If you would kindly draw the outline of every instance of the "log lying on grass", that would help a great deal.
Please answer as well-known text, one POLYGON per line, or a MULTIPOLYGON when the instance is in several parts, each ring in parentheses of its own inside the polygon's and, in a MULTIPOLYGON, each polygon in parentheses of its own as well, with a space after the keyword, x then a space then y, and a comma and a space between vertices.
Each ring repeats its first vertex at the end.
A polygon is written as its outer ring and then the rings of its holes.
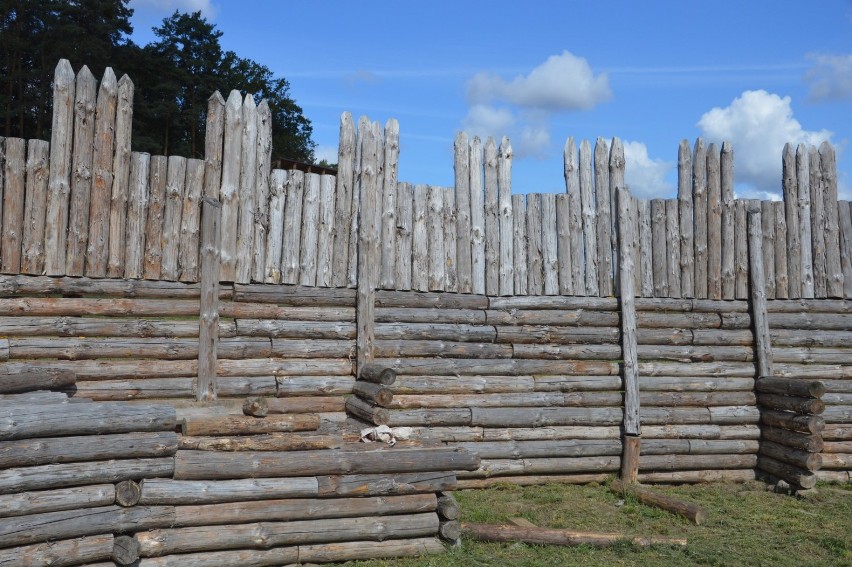
POLYGON ((617 533, 582 532, 569 530, 541 528, 532 528, 509 525, 500 525, 461 523, 462 534, 475 540, 497 542, 520 542, 534 544, 544 544, 568 546, 590 545, 596 547, 608 547, 624 541, 629 541, 640 547, 647 547, 651 545, 674 545, 685 546, 688 542, 683 538, 633 536, 617 533))
POLYGON ((706 513, 704 509, 698 505, 680 500, 657 492, 633 483, 625 483, 618 479, 614 479, 610 485, 610 490, 617 494, 631 494, 644 504, 657 507, 673 513, 682 516, 699 525, 706 519, 706 513))

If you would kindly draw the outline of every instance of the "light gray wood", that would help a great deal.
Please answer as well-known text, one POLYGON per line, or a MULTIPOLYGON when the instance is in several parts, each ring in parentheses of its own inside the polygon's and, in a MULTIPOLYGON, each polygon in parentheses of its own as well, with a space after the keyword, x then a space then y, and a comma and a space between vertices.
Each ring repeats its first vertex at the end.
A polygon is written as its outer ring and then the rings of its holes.
POLYGON ((789 290, 787 252, 787 230, 784 203, 780 201, 772 202, 775 223, 774 232, 774 242, 775 294, 776 299, 788 299, 789 290))
POLYGON ((201 200, 203 192, 204 161, 199 159, 187 159, 186 166, 185 193, 182 205, 178 261, 179 269, 179 281, 194 282, 199 280, 199 257, 201 210, 201 200))
MULTIPOLYGON (((636 290, 641 297, 654 297, 653 252, 653 240, 651 206, 650 201, 645 199, 639 199, 636 204, 639 233, 638 243, 639 259, 639 264, 634 266, 634 270, 640 273, 640 285, 636 290)), ((676 243, 680 243, 679 237, 676 243)), ((677 256, 680 257, 680 251, 677 256)))
POLYGON ((149 194, 145 233, 145 249, 143 267, 143 278, 159 280, 161 275, 163 218, 166 195, 167 169, 168 159, 164 156, 153 156, 150 163, 149 194))
POLYGON ((764 272, 762 248, 762 228, 760 208, 752 205, 748 212, 748 234, 750 274, 751 308, 755 327, 755 338, 759 376, 772 376, 772 352, 768 321, 766 315, 766 289, 764 281, 764 272))
POLYGON ((500 241, 500 230, 497 167, 497 148, 493 137, 488 137, 485 142, 483 162, 484 176, 484 214, 485 246, 485 294, 490 295, 499 295, 500 241))
POLYGON ((72 372, 64 371, 54 371, 24 370, 26 371, 7 374, 0 374, 0 394, 13 394, 39 390, 50 390, 67 388, 74 385, 76 378, 72 372))
MULTIPOLYGON (((255 178, 256 187, 253 188, 255 196, 255 209, 254 230, 252 252, 252 271, 251 280, 259 282, 264 281, 266 270, 266 255, 267 247, 266 243, 269 227, 270 177, 271 171, 272 131, 272 118, 268 103, 264 98, 257 108, 257 137, 255 165, 256 169, 255 178)), ((329 245, 329 255, 331 250, 329 245)))
POLYGON ((124 278, 137 279, 142 277, 145 246, 145 229, 147 217, 148 201, 148 186, 150 162, 150 155, 146 153, 133 152, 131 156, 129 185, 127 222, 125 240, 125 251, 124 278))
POLYGON ((556 194, 556 220, 557 254, 557 270, 560 295, 572 295, 574 290, 574 283, 572 277, 571 237, 570 236, 569 217, 570 213, 569 204, 569 198, 566 193, 556 194))
POLYGON ((304 172, 294 170, 289 172, 286 185, 286 202, 284 220, 283 247, 282 251, 281 264, 282 283, 289 284, 295 284, 299 282, 299 275, 300 261, 302 217, 303 211, 303 197, 306 181, 304 172))
POLYGON ((304 477, 302 478, 261 478, 249 480, 187 481, 153 478, 144 480, 141 484, 142 491, 140 505, 195 505, 286 498, 318 497, 318 481, 323 477, 304 477))
POLYGON ((413 189, 413 212, 412 249, 411 289, 421 291, 429 291, 429 273, 430 265, 428 243, 429 238, 427 221, 428 215, 428 203, 429 187, 425 185, 416 185, 413 189))
POLYGON ((443 219, 442 223, 445 260, 444 259, 445 281, 444 290, 450 292, 458 292, 458 278, 456 266, 456 258, 457 250, 456 237, 457 233, 456 224, 455 193, 453 189, 449 188, 442 188, 443 196, 443 219))
POLYGON ((802 285, 802 272, 800 242, 801 237, 798 204, 798 193, 796 163, 792 144, 788 143, 784 146, 782 158, 782 184, 787 230, 788 279, 789 289, 788 295, 792 300, 801 297, 802 285))
POLYGON ((745 200, 737 199, 734 206, 735 218, 735 299, 748 299, 749 263, 747 224, 747 203, 745 200))
POLYGON ((665 237, 667 262, 666 276, 666 280, 668 284, 668 296, 675 298, 680 297, 681 287, 680 277, 681 275, 680 269, 679 216, 678 203, 676 199, 665 199, 666 229, 665 237))
POLYGON ((811 257, 813 263, 814 297, 819 298, 826 298, 826 265, 825 214, 824 189, 820 169, 820 156, 816 147, 811 145, 807 148, 808 171, 810 194, 810 219, 812 239, 811 257))
POLYGON ((168 161, 168 167, 163 218, 163 226, 161 240, 162 258, 160 275, 164 279, 171 281, 177 281, 179 273, 179 249, 181 237, 180 230, 186 179, 187 159, 179 156, 169 156, 168 161))
MULTIPOLYGON (((288 174, 285 170, 275 169, 270 172, 270 188, 269 223, 267 237, 266 265, 264 282, 276 284, 281 283, 282 275, 281 271, 285 212, 285 208, 287 197, 287 186, 288 174)), ((346 270, 335 263, 334 270, 346 270)))
POLYGON ((706 150, 703 139, 698 138, 694 147, 692 165, 692 188, 694 233, 695 291, 694 297, 706 299, 708 286, 707 240, 708 236, 707 224, 708 216, 706 154, 706 150))
POLYGON ((355 287, 358 283, 358 255, 359 251, 358 244, 360 236, 360 225, 363 221, 361 213, 361 193, 359 189, 363 172, 362 156, 363 144, 366 130, 371 129, 372 125, 366 116, 361 116, 358 123, 357 140, 355 145, 352 205, 349 251, 348 286, 355 287))
POLYGON ((398 177, 399 147, 399 126, 397 120, 389 119, 385 126, 384 161, 383 175, 379 186, 382 196, 380 201, 381 227, 380 239, 381 245, 381 268, 378 285, 382 289, 395 289, 396 262, 395 247, 397 222, 396 221, 396 204, 398 177))
POLYGON ((0 253, 2 271, 8 273, 19 273, 21 264, 21 238, 24 210, 26 144, 25 140, 18 138, 6 138, 5 143, 6 157, 4 167, 4 174, 5 180, 2 195, 2 214, 2 243, 0 253))
POLYGON ((514 194, 512 198, 513 222, 513 268, 514 294, 518 296, 527 294, 528 284, 527 256, 528 252, 528 247, 526 229, 526 219, 527 215, 526 211, 525 196, 521 194, 514 194))
POLYGON ((333 255, 334 268, 332 272, 332 284, 336 287, 345 287, 348 283, 348 276, 350 233, 350 229, 352 225, 355 142, 355 131, 352 117, 349 112, 345 112, 341 115, 338 154, 338 170, 336 178, 334 250, 333 255))
POLYGON ((826 272, 827 282, 827 296, 832 298, 843 297, 843 291, 844 281, 839 242, 838 184, 836 168, 836 157, 834 147, 825 140, 819 147, 822 186, 824 191, 826 272))
POLYGON ((239 191, 243 133, 243 97, 239 91, 232 89, 225 104, 225 115, 221 183, 219 194, 219 199, 222 205, 221 220, 221 250, 220 281, 235 281, 237 265, 237 246, 240 211, 239 191))
POLYGON ((362 148, 359 182, 357 189, 360 195, 360 211, 358 249, 357 297, 356 320, 357 329, 356 350, 356 369, 372 362, 374 357, 375 323, 375 291, 379 281, 380 266, 379 247, 380 226, 379 205, 377 192, 378 182, 378 153, 381 141, 377 134, 377 128, 359 129, 362 148))
POLYGON ((665 200, 661 199, 652 199, 650 203, 651 207, 652 257, 654 292, 654 297, 669 297, 669 287, 667 277, 667 255, 668 257, 666 238, 666 219, 665 200))
MULTIPOLYGON (((93 165, 93 181, 88 213, 88 230, 85 263, 85 274, 94 277, 105 277, 108 258, 110 204, 113 180, 116 116, 117 108, 117 84, 115 76, 111 68, 107 68, 102 79, 98 95, 98 103, 96 113, 95 140, 95 149, 93 165)), ((74 264, 79 265, 80 260, 73 259, 74 264)), ((82 230, 78 242, 83 240, 82 230)), ((75 246, 75 254, 80 252, 75 246)))
POLYGON ((499 225, 499 243, 500 251, 499 274, 499 295, 512 295, 514 288, 514 241, 513 234, 514 230, 511 185, 511 175, 513 155, 513 151, 508 138, 504 136, 500 145, 497 164, 498 203, 499 225))
MULTIPOLYGON (((397 192, 397 209, 396 217, 397 223, 395 240, 396 246, 396 258, 395 265, 396 271, 395 284, 398 289, 405 290, 412 290, 412 243, 414 195, 411 185, 407 183, 398 183, 397 192)), ((469 257, 469 233, 466 245, 469 257)), ((469 284, 469 263, 468 265, 468 286, 469 284)), ((460 192, 455 196, 459 198, 460 192)))
MULTIPOLYGON (((620 138, 614 137, 611 144, 609 159, 609 183, 610 205, 611 213, 610 215, 612 227, 611 232, 611 247, 613 271, 614 278, 613 281, 614 288, 617 288, 619 282, 618 269, 618 240, 617 229, 618 225, 615 212, 613 211, 617 211, 617 192, 619 187, 626 187, 624 178, 625 174, 625 162, 623 144, 620 138)), ((633 268, 637 271, 640 267, 637 263, 633 268)), ((635 290, 640 289, 635 286, 635 290)))
POLYGON ((332 259, 334 236, 334 205, 335 177, 331 175, 321 175, 320 180, 320 192, 319 225, 317 245, 317 270, 316 285, 323 287, 331 286, 333 268, 332 259))
MULTIPOLYGON (((624 432, 629 435, 640 435, 638 364, 636 340, 636 318, 634 298, 635 297, 633 272, 636 240, 623 238, 619 240, 619 281, 621 316, 623 379, 625 395, 624 408, 624 432)), ((627 235, 635 211, 634 203, 627 188, 620 188, 618 194, 618 235, 627 235)))
POLYGON ((83 264, 88 234, 89 206, 92 183, 96 100, 97 81, 85 64, 77 74, 75 98, 73 156, 72 173, 70 193, 68 229, 69 233, 68 250, 66 261, 66 272, 70 275, 83 275, 83 264))
MULTIPOLYGON (((95 565, 93 562, 110 559, 114 544, 114 535, 108 534, 39 543, 27 546, 5 549, 0 552, 0 565, 20 565, 24 566, 47 565, 61 567, 84 564, 95 565)), ((116 565, 110 561, 107 565, 116 565)))
POLYGON ((48 142, 39 140, 30 140, 28 144, 24 216, 22 239, 22 253, 21 272, 31 274, 41 274, 43 270, 44 258, 45 214, 48 177, 48 161, 49 151, 48 142))
POLYGON ((437 186, 429 185, 427 192, 427 215, 426 222, 428 238, 428 290, 440 291, 445 289, 446 268, 446 258, 443 227, 444 215, 443 189, 437 186))
MULTIPOLYGON (((458 292, 469 294, 472 290, 472 254, 472 248, 470 174, 470 148, 466 132, 460 131, 456 136, 454 143, 454 185, 457 216, 457 235, 456 239, 457 251, 458 292)), ((406 289, 404 286, 399 289, 406 289)))
POLYGON ((529 193, 527 197, 526 209, 527 249, 527 276, 528 280, 527 293, 531 295, 542 295, 544 291, 543 270, 542 217, 542 193, 529 193))
POLYGON ((208 99, 205 130, 204 179, 204 188, 203 193, 204 197, 219 199, 221 182, 223 151, 223 143, 225 112, 225 101, 220 92, 216 90, 208 99))
POLYGON ((257 108, 253 94, 249 93, 243 99, 241 107, 241 115, 242 127, 240 134, 242 138, 238 160, 239 165, 237 174, 238 178, 237 198, 239 211, 236 232, 236 269, 233 281, 241 283, 249 283, 251 279, 254 243, 253 244, 257 197, 256 193, 257 157, 257 138, 258 134, 257 117, 257 108))
POLYGON ((543 290, 545 295, 559 295, 559 289, 557 243, 556 194, 541 194, 541 232, 543 283, 543 290))
POLYGON ((425 538, 396 539, 380 542, 374 542, 366 546, 359 542, 348 542, 332 544, 303 545, 299 547, 299 559, 305 561, 327 562, 332 561, 365 560, 377 557, 389 557, 424 556, 445 553, 445 548, 439 539, 432 537, 423 537, 425 538))
POLYGON ((568 220, 571 245, 571 266, 574 295, 585 295, 585 267, 583 239, 583 231, 579 182, 578 156, 573 137, 569 137, 564 148, 564 174, 569 204, 569 215, 568 220))
POLYGON ((301 217, 301 236, 299 258, 299 273, 298 284, 305 286, 316 286, 320 209, 320 175, 315 173, 306 173, 304 177, 303 209, 301 217))
POLYGON ((124 260, 127 212, 127 206, 129 195, 129 175, 130 171, 134 84, 125 73, 118 82, 118 87, 115 132, 115 152, 113 164, 113 176, 109 220, 107 277, 121 277, 124 272, 124 260))
POLYGON ((681 296, 687 298, 695 297, 695 254, 694 241, 695 235, 693 194, 692 185, 692 172, 693 166, 692 155, 687 140, 683 140, 679 143, 678 152, 678 198, 680 218, 681 270, 681 296))
POLYGON ((843 278, 843 294, 846 299, 852 299, 852 212, 849 201, 838 201, 838 207, 839 229, 839 245, 843 278))
POLYGON ((707 259, 708 295, 709 299, 721 299, 722 289, 722 226, 721 179, 720 162, 721 158, 719 149, 714 142, 708 147, 706 162, 707 186, 707 259))
POLYGON ((761 208, 761 223, 763 267, 764 271, 766 299, 775 299, 775 263, 774 244, 775 228, 774 207, 771 201, 756 201, 753 203, 761 208))
POLYGON ((251 416, 229 415, 209 417, 187 418, 181 421, 181 431, 184 436, 213 436, 248 435, 300 431, 315 431, 319 424, 319 416, 312 414, 294 414, 290 415, 270 415, 263 418, 256 418, 251 416))
POLYGON ((729 141, 724 141, 721 146, 720 157, 721 222, 721 298, 729 300, 735 298, 735 227, 734 194, 733 187, 734 183, 733 164, 734 157, 732 145, 729 141))
POLYGON ((46 465, 16 469, 7 469, 0 472, 0 494, 6 494, 68 487, 76 485, 88 485, 132 479, 163 477, 171 477, 174 471, 174 457, 163 458, 116 460, 46 465))
POLYGON ((200 252, 200 279, 199 324, 198 370, 196 378, 196 400, 201 401, 215 400, 217 396, 216 368, 219 334, 219 288, 221 233, 219 226, 221 219, 221 205, 218 199, 206 196, 202 202, 202 210, 200 252))
POLYGON ((799 238, 801 255, 801 298, 814 298, 813 264, 812 255, 812 237, 810 213, 811 208, 810 195, 810 182, 808 148, 803 142, 797 147, 795 161, 796 167, 797 199, 797 209, 799 220, 799 238))
POLYGON ((579 186, 582 211, 584 245, 585 259, 585 289, 586 295, 596 296, 598 292, 598 260, 597 247, 595 199, 592 175, 592 152, 588 140, 583 140, 580 146, 579 155, 579 186))
MULTIPOLYGON (((634 246, 634 291, 640 289, 642 284, 642 274, 640 269, 642 264, 639 246, 634 246)), ((630 236, 635 242, 639 243, 640 239, 640 222, 638 214, 631 214, 630 236)), ((635 211, 639 211, 639 199, 634 196, 631 196, 633 200, 631 207, 635 211)))
POLYGON ((70 179, 72 164, 73 113, 74 99, 75 77, 69 61, 61 58, 56 68, 53 80, 53 112, 51 132, 49 177, 45 218, 45 264, 44 268, 47 275, 61 275, 65 274, 67 233, 67 223, 69 207, 70 179))
POLYGON ((609 172, 609 149, 604 138, 598 137, 595 143, 594 152, 594 178, 596 213, 597 264, 599 273, 598 290, 596 295, 603 297, 612 296, 614 287, 613 280, 611 202, 609 172))
POLYGON ((16 517, 57 511, 113 505, 115 498, 115 486, 111 484, 97 484, 87 486, 32 492, 22 492, 0 496, 0 517, 16 517))

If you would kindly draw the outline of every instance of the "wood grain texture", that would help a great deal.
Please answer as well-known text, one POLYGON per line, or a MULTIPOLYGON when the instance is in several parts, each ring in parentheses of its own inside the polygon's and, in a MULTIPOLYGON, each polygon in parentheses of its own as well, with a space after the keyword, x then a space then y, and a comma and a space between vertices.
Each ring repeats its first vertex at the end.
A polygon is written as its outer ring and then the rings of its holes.
POLYGON ((187 159, 185 190, 181 215, 178 264, 179 268, 179 280, 186 282, 196 282, 199 278, 199 253, 201 214, 201 201, 203 194, 204 161, 199 159, 187 159))
POLYGON ((302 206, 301 225, 300 229, 301 235, 299 257, 299 273, 298 284, 305 286, 316 286, 320 208, 320 175, 316 173, 305 173, 305 180, 302 206))
POLYGON ((679 215, 678 203, 676 199, 665 199, 665 208, 666 221, 665 230, 666 258, 667 273, 666 278, 668 285, 668 297, 679 298, 681 293, 680 270, 679 215))
POLYGON ((827 142, 823 142, 819 148, 821 175, 824 193, 825 221, 825 240, 827 293, 828 297, 837 298, 843 296, 844 281, 840 251, 838 200, 838 186, 836 166, 836 156, 834 147, 827 142))
POLYGON ((18 138, 6 138, 5 143, 6 157, 4 167, 4 184, 2 194, 2 215, 2 245, 0 245, 0 269, 6 273, 19 273, 21 265, 21 250, 25 194, 25 177, 26 145, 25 140, 18 138))
POLYGON ((598 259, 597 248, 595 197, 595 189, 592 177, 592 159, 591 146, 587 140, 583 140, 580 146, 579 155, 579 186, 582 211, 583 232, 585 259, 585 289, 586 295, 598 295, 598 268, 597 263, 598 259))
POLYGON ((396 203, 398 179, 399 151, 399 125, 396 119, 389 119, 385 125, 384 160, 384 166, 382 178, 380 182, 381 198, 380 212, 381 216, 381 232, 380 237, 381 249, 381 268, 378 285, 381 289, 395 289, 396 261, 395 249, 396 235, 396 203))
POLYGON ((441 187, 430 185, 427 192, 427 216, 426 221, 428 237, 428 291, 440 291, 445 289, 446 277, 446 258, 443 227, 444 219, 444 203, 443 199, 444 193, 441 187))
POLYGON ((809 159, 807 145, 803 143, 797 147, 795 159, 797 192, 797 209, 799 221, 799 236, 801 264, 801 298, 815 298, 813 274, 811 216, 809 159))
POLYGON ((485 293, 489 295, 499 295, 500 241, 499 199, 497 181, 497 150, 496 143, 492 137, 488 137, 485 142, 483 159, 484 179, 485 246, 485 293))
POLYGON ((130 171, 133 104, 135 86, 127 75, 123 75, 118 83, 115 135, 115 153, 113 163, 113 179, 110 202, 107 271, 107 277, 121 277, 124 272, 127 207, 129 192, 129 175, 130 171))
POLYGON ((396 215, 397 223, 395 240, 396 246, 396 272, 395 282, 397 289, 406 290, 412 289, 412 260, 413 256, 412 247, 414 195, 412 186, 407 183, 398 183, 397 191, 398 193, 396 202, 398 209, 396 215))
MULTIPOLYGON (((484 294, 486 290, 486 230, 485 207, 483 192, 483 167, 482 146, 479 137, 475 136, 471 141, 470 146, 469 182, 471 218, 471 239, 472 243, 471 280, 472 292, 478 294, 484 294)), ((417 214, 415 207, 415 219, 417 214)))
POLYGON ((471 212, 470 175, 470 147, 466 132, 460 131, 456 136, 454 143, 454 184, 456 208, 457 226, 456 244, 457 248, 457 264, 458 292, 463 293, 470 293, 472 289, 471 254, 471 212))
POLYGON ((45 214, 48 183, 49 163, 48 165, 49 149, 48 142, 39 140, 30 140, 28 143, 25 199, 24 210, 24 221, 22 241, 22 252, 21 273, 40 275, 43 271, 44 261, 45 214))
POLYGON ((126 233, 125 238, 125 255, 124 278, 137 279, 142 278, 143 272, 145 245, 145 230, 147 219, 149 197, 148 193, 150 161, 150 155, 146 153, 134 152, 131 156, 126 233))
POLYGON ((350 229, 352 225, 355 142, 355 131, 352 116, 348 111, 341 114, 338 153, 338 171, 336 176, 335 226, 333 260, 334 264, 332 284, 336 287, 345 287, 348 283, 348 276, 350 233, 350 229))
POLYGON ((168 160, 167 177, 163 218, 163 226, 161 240, 162 257, 161 266, 161 278, 171 281, 177 281, 179 273, 179 253, 181 220, 186 180, 187 162, 186 158, 178 156, 170 156, 168 160))
POLYGON ((692 184, 692 172, 693 166, 692 155, 687 140, 681 140, 678 149, 678 198, 680 218, 681 270, 681 296, 685 298, 695 297, 695 263, 694 234, 694 210, 692 184))
MULTIPOLYGON (((281 265, 283 242, 285 208, 287 196, 286 186, 288 175, 286 171, 279 169, 273 169, 270 174, 269 225, 267 235, 267 249, 265 257, 266 265, 264 279, 265 283, 271 283, 276 284, 281 282, 281 265)), ((343 269, 336 265, 335 269, 343 269)))
POLYGON ((541 231, 543 283, 543 290, 545 295, 559 295, 558 263, 557 248, 556 194, 541 194, 541 231))
POLYGON ((513 233, 514 229, 511 187, 513 151, 508 138, 504 137, 501 142, 498 155, 497 166, 499 231, 500 260, 499 265, 499 295, 512 295, 514 288, 514 242, 513 233))
POLYGON ((252 281, 262 282, 265 278, 266 267, 267 237, 269 229, 269 213, 272 137, 272 117, 268 103, 264 98, 257 108, 257 136, 255 170, 255 209, 254 230, 252 252, 252 281))
POLYGON ((614 287, 613 278, 612 243, 612 221, 610 195, 609 164, 609 148, 604 138, 598 137, 595 143, 593 160, 594 164, 594 178, 596 213, 596 237, 598 245, 597 252, 598 252, 597 261, 599 276, 597 295, 603 297, 612 296, 614 287))
POLYGON ((74 122, 74 139, 72 173, 70 193, 68 230, 69 236, 66 263, 66 272, 70 275, 83 275, 83 267, 88 234, 89 206, 92 183, 93 167, 96 99, 97 82, 87 66, 83 66, 78 73, 76 83, 74 122))
POLYGON ((286 201, 284 219, 283 246, 281 260, 281 283, 290 284, 295 284, 299 282, 299 275, 300 261, 302 216, 303 210, 303 196, 305 185, 305 174, 297 169, 289 172, 286 183, 286 201))
POLYGON ((772 203, 774 210, 774 218, 775 222, 774 233, 774 242, 775 290, 775 297, 778 299, 787 299, 789 292, 787 245, 787 231, 785 211, 785 206, 783 202, 779 201, 772 203))
POLYGON ((585 295, 585 260, 583 240, 583 230, 581 210, 581 202, 579 186, 579 178, 578 155, 573 137, 569 137, 565 145, 563 155, 564 175, 569 203, 569 231, 571 243, 572 273, 572 280, 574 284, 574 295, 585 295))
POLYGON ((733 164, 734 157, 731 142, 726 141, 722 143, 720 155, 721 225, 721 298, 726 299, 734 299, 735 295, 735 221, 733 184, 734 184, 733 164))
MULTIPOLYGON (((624 408, 624 432, 629 435, 640 435, 638 363, 636 340, 636 324, 634 278, 632 272, 634 263, 636 240, 623 238, 619 240, 619 279, 621 318, 623 373, 623 379, 625 395, 624 408)), ((626 187, 618 191, 618 233, 622 235, 629 234, 629 227, 632 223, 631 217, 635 214, 633 208, 634 203, 626 187)))
POLYGON ((527 195, 526 225, 527 233, 527 274, 528 282, 527 291, 529 295, 542 295, 544 291, 542 245, 542 193, 532 193, 527 195))
POLYGON ((224 134, 223 145, 221 183, 219 191, 219 199, 222 204, 221 221, 221 252, 220 281, 235 281, 236 277, 238 228, 240 216, 239 190, 243 134, 243 98, 238 90, 231 90, 225 104, 224 134))
POLYGON ((517 194, 512 196, 513 222, 513 265, 514 295, 526 295, 528 286, 527 253, 528 253, 526 227, 526 203, 524 195, 517 194))
POLYGON ((203 196, 218 199, 220 192, 222 169, 224 125, 225 115, 225 101, 220 92, 215 90, 208 100, 205 130, 204 177, 204 185, 203 196))
POLYGON ((707 262, 707 239, 708 235, 707 226, 708 215, 707 200, 706 151, 704 140, 700 138, 696 140, 693 152, 692 167, 692 191, 694 232, 695 298, 707 298, 708 281, 707 262))
POLYGON ((572 295, 574 291, 574 283, 572 277, 571 238, 569 220, 570 213, 569 202, 569 198, 567 194, 564 193, 556 195, 556 221, 557 243, 557 265, 559 289, 559 295, 572 295))
POLYGON ((143 275, 144 279, 160 280, 162 257, 162 240, 163 218, 166 194, 167 168, 168 158, 164 156, 152 156, 150 165, 149 186, 149 195, 147 215, 145 229, 145 249, 143 267, 143 275))
POLYGON ((711 143, 707 152, 706 170, 707 176, 707 253, 708 299, 720 299, 722 291, 722 214, 721 191, 721 174, 720 151, 715 143, 711 143))

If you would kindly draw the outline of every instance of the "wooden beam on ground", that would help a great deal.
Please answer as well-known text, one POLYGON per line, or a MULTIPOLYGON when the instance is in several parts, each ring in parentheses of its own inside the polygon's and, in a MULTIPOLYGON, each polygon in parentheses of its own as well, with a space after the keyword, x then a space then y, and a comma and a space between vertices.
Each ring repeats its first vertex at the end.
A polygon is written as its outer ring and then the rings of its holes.
POLYGON ((641 503, 651 506, 657 507, 684 517, 688 519, 697 525, 699 525, 706 520, 706 511, 700 506, 696 504, 683 501, 636 484, 627 483, 615 478, 610 485, 610 489, 613 493, 620 494, 629 494, 635 496, 641 503))
POLYGON ((569 546, 590 545, 594 547, 607 547, 615 545, 623 541, 629 541, 640 547, 647 547, 651 545, 676 545, 685 546, 688 541, 684 538, 674 538, 650 536, 631 536, 621 533, 608 533, 582 532, 570 530, 541 528, 534 528, 506 525, 462 523, 462 534, 472 539, 483 541, 500 542, 515 542, 569 546))

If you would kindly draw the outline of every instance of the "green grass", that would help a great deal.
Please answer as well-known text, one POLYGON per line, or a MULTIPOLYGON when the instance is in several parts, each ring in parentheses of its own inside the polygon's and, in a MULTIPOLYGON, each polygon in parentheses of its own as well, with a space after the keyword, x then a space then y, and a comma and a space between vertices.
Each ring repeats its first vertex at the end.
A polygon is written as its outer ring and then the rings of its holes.
POLYGON ((631 535, 655 535, 688 538, 687 547, 657 546, 641 549, 626 542, 610 548, 535 546, 516 543, 494 544, 464 540, 461 548, 443 555, 412 559, 363 561, 349 563, 354 567, 526 567, 583 565, 714 566, 852 566, 852 486, 820 485, 816 494, 801 499, 768 491, 762 482, 741 484, 717 483, 712 484, 659 487, 664 492, 702 505, 708 513, 707 522, 699 527, 671 513, 646 506, 631 498, 624 500, 601 485, 551 485, 528 487, 504 485, 485 490, 458 491, 455 495, 462 506, 462 521, 484 523, 504 523, 514 517, 523 517, 539 526, 601 532, 621 532, 631 535))

